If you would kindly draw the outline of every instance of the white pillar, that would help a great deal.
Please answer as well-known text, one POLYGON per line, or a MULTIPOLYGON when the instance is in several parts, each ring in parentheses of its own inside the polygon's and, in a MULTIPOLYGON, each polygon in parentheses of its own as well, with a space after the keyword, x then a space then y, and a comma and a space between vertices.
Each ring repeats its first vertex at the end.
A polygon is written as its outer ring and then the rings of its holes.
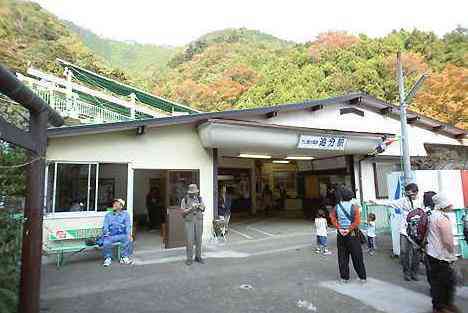
POLYGON ((127 186, 127 197, 126 201, 127 205, 127 211, 130 217, 130 220, 132 224, 132 232, 133 230, 133 199, 134 179, 134 170, 131 163, 128 164, 127 186))
POLYGON ((71 111, 75 115, 73 102, 74 101, 73 97, 72 80, 73 73, 67 68, 65 68, 65 73, 67 82, 66 87, 66 110, 70 112, 71 111))
POLYGON ((135 119, 135 113, 136 99, 136 95, 133 93, 131 93, 130 96, 130 102, 132 103, 132 107, 130 109, 130 115, 132 119, 135 119))

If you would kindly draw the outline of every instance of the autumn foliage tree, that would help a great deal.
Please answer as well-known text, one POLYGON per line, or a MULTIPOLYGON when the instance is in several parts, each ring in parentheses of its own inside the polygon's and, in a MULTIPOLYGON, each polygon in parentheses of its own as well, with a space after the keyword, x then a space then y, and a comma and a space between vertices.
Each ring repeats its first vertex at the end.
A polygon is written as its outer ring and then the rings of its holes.
POLYGON ((317 61, 320 60, 320 56, 322 52, 333 50, 340 49, 348 48, 360 41, 358 37, 351 35, 346 32, 338 31, 340 32, 328 32, 322 33, 318 35, 316 40, 312 42, 309 48, 309 53, 311 57, 317 61))
POLYGON ((440 73, 432 73, 429 78, 425 83, 425 87, 418 94, 412 107, 416 111, 427 116, 430 116, 441 121, 464 129, 468 129, 468 69, 464 67, 460 67, 450 64, 440 73))

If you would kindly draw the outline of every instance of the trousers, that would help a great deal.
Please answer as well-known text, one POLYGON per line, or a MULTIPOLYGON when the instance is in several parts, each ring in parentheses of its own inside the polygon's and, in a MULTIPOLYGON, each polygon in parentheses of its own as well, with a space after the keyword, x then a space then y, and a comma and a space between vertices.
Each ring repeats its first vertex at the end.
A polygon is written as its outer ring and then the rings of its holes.
POLYGON ((352 260, 353 266, 360 279, 366 279, 366 272, 363 255, 361 244, 358 237, 351 234, 343 237, 339 232, 337 236, 338 262, 340 275, 341 279, 348 280, 350 279, 349 264, 349 260, 350 254, 352 260))
POLYGON ((454 302, 455 286, 454 276, 451 268, 449 263, 445 261, 439 260, 428 255, 427 256, 427 260, 429 267, 428 272, 430 276, 429 280, 433 307, 436 310, 440 310, 449 305, 452 305, 454 302))
POLYGON ((417 276, 419 269, 419 264, 421 260, 421 254, 420 249, 410 242, 407 236, 400 235, 400 258, 403 270, 405 276, 413 277, 417 276))
POLYGON ((127 257, 131 255, 132 245, 132 241, 130 241, 129 236, 128 234, 120 234, 122 235, 105 236, 103 239, 103 257, 106 258, 111 258, 112 256, 112 245, 115 243, 120 242, 123 248, 121 254, 122 257, 127 257))
POLYGON ((193 259, 193 247, 195 243, 195 258, 201 258, 202 241, 203 227, 203 219, 193 218, 194 219, 185 220, 186 244, 186 253, 188 261, 193 259))

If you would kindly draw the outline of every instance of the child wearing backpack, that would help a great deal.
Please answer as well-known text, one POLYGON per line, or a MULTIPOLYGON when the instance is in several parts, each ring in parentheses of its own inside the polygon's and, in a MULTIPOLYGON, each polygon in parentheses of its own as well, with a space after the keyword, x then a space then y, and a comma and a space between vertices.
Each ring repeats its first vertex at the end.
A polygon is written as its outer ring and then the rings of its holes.
POLYGON ((368 248, 368 252, 371 256, 375 254, 375 249, 376 229, 376 225, 375 223, 376 219, 376 215, 373 213, 369 213, 368 216, 367 224, 368 224, 367 230, 368 248))
POLYGON ((316 232, 317 244, 316 251, 317 253, 321 253, 323 255, 331 255, 331 253, 327 248, 327 233, 328 235, 327 228, 328 226, 325 211, 321 209, 321 210, 318 211, 318 215, 315 219, 316 232))

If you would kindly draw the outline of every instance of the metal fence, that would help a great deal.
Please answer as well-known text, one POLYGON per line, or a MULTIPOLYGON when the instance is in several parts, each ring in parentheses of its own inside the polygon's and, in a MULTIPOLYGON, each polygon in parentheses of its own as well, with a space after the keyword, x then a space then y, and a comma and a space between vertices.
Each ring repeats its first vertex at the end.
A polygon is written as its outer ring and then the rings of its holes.
POLYGON ((370 213, 375 214, 376 218, 375 222, 376 224, 376 232, 379 233, 391 232, 390 225, 390 219, 391 207, 383 205, 366 203, 362 203, 361 222, 361 227, 366 230, 367 226, 367 218, 370 213))
POLYGON ((79 99, 78 95, 74 93, 68 98, 64 91, 50 88, 50 86, 41 85, 41 82, 34 82, 30 81, 27 81, 28 85, 33 91, 53 108, 66 117, 70 117, 82 120, 86 122, 96 122, 100 123, 113 122, 132 120, 131 116, 127 116, 99 106, 85 102, 79 99))

